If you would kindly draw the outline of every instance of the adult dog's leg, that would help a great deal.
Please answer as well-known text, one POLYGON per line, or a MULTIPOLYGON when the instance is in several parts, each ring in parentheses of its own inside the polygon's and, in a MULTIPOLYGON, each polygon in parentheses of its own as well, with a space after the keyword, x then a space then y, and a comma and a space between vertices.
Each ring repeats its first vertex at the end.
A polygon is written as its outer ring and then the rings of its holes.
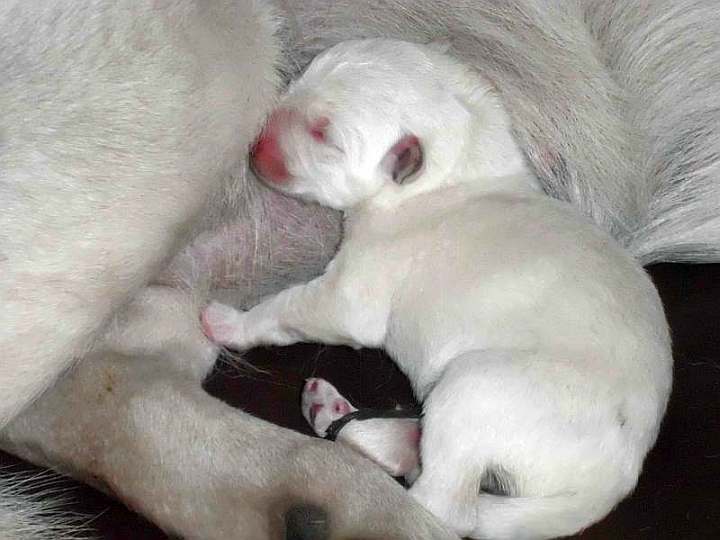
POLYGON ((262 3, 251 0, 113 0, 44 1, 6 0, 0 3, 0 74, 0 297, 0 351, 0 427, 47 386, 73 359, 83 355, 112 313, 153 276, 166 259, 183 244, 195 220, 234 162, 242 158, 272 100, 277 81, 274 69, 278 56, 272 15, 262 3))
POLYGON ((206 394, 201 388, 199 375, 210 366, 210 358, 185 357, 192 369, 181 369, 183 358, 179 349, 172 358, 161 354, 131 357, 113 353, 94 353, 60 381, 53 390, 30 407, 4 430, 3 447, 36 463, 50 465, 112 493, 167 530, 187 538, 209 540, 284 538, 288 527, 303 528, 302 515, 314 520, 324 515, 327 533, 316 538, 455 538, 443 530, 426 511, 414 503, 399 486, 368 461, 351 450, 277 427, 232 408, 206 394))

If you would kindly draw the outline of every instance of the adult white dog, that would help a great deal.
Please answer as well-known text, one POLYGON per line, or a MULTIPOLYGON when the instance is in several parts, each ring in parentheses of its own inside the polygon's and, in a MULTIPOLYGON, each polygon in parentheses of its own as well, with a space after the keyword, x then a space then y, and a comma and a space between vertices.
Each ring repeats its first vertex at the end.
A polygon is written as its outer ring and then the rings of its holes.
MULTIPOLYGON (((2 446, 36 462, 46 463, 111 491, 166 529, 189 538, 260 538, 282 534, 289 508, 311 504, 330 516, 328 536, 428 538, 446 535, 432 517, 375 468, 348 452, 271 426, 221 404, 203 393, 199 384, 215 353, 196 325, 195 310, 210 290, 235 291, 239 304, 320 270, 337 238, 337 218, 246 185, 242 159, 274 101, 279 69, 287 74, 333 43, 349 38, 383 35, 420 41, 451 37, 454 54, 485 74, 503 96, 517 140, 548 193, 577 205, 644 263, 656 260, 717 260, 720 247, 717 108, 718 11, 713 0, 584 2, 514 1, 280 1, 276 17, 262 0, 75 0, 7 0, 0 5, 0 192, 0 300, 4 309, 0 329, 0 418, 5 426, 2 446), (56 377, 82 357, 84 361, 55 385, 56 377)), ((13 516, 2 510, 5 532, 12 538, 13 516)))

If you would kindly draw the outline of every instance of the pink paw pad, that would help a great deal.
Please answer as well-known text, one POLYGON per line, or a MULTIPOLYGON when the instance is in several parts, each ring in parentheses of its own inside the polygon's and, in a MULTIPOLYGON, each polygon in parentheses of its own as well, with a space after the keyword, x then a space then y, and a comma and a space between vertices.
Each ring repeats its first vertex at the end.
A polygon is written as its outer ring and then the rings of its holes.
POLYGON ((332 385, 323 379, 313 378, 307 380, 303 390, 301 403, 302 413, 317 435, 324 436, 331 423, 356 410, 332 385))
POLYGON ((349 403, 343 398, 339 398, 334 401, 332 407, 333 412, 337 415, 344 416, 351 412, 351 408, 349 403))
POLYGON ((222 344, 232 344, 233 337, 237 332, 237 326, 233 320, 236 314, 234 309, 219 303, 213 302, 203 309, 200 316, 200 321, 203 332, 207 338, 215 343, 222 344))

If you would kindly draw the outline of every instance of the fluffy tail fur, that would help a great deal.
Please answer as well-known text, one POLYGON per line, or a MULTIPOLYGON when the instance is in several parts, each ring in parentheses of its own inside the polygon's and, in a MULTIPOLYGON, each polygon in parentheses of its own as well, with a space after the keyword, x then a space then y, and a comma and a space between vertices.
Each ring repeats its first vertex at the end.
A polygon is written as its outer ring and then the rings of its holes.
POLYGON ((510 112, 517 137, 550 195, 573 203, 621 242, 644 264, 661 261, 707 262, 720 260, 720 108, 713 102, 720 93, 720 79, 715 74, 720 57, 720 13, 714 0, 663 0, 641 3, 630 0, 550 3, 546 0, 479 1, 354 0, 284 0, 290 13, 288 49, 297 67, 308 61, 315 53, 336 42, 352 38, 388 36, 417 41, 449 39, 456 55, 475 66, 496 85, 510 112))
POLYGON ((553 538, 565 536, 571 531, 576 531, 597 520, 599 512, 594 505, 598 503, 595 499, 591 502, 581 500, 578 494, 528 498, 517 498, 488 495, 481 496, 478 501, 476 512, 477 523, 482 524, 471 533, 472 538, 491 538, 497 540, 519 540, 537 538, 553 538))

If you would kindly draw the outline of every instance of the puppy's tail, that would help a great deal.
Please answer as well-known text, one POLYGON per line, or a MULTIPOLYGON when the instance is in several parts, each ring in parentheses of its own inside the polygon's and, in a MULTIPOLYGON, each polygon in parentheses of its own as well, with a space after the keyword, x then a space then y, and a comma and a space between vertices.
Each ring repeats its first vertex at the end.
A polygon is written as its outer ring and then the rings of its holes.
POLYGON ((57 476, 51 473, 31 474, 10 472, 0 470, 0 540, 87 540, 92 538, 86 525, 87 518, 69 512, 66 506, 67 501, 62 495, 57 476))
POLYGON ((481 494, 476 507, 475 526, 468 535, 473 538, 492 538, 496 540, 506 540, 538 539, 562 537, 574 534, 605 516, 612 508, 617 499, 605 500, 595 497, 591 500, 579 494, 563 494, 541 497, 511 497, 481 494))

